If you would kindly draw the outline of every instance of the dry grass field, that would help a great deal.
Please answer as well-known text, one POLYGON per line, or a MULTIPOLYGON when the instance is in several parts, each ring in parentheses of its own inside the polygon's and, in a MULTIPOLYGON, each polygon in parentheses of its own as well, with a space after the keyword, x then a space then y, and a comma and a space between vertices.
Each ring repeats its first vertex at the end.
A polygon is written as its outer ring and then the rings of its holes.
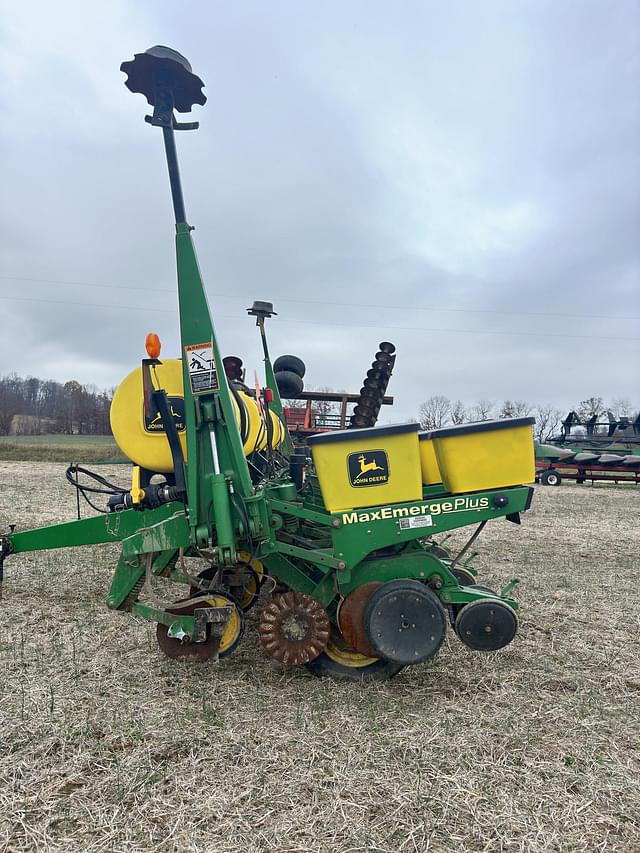
POLYGON ((113 436, 48 434, 49 435, 19 436, 0 436, 0 461, 76 462, 83 463, 98 463, 126 460, 124 455, 117 446, 113 436))
MULTIPOLYGON (((467 650, 451 633, 435 661, 405 671, 388 684, 340 685, 275 665, 259 649, 252 610, 243 646, 222 664, 180 664, 160 657, 153 626, 107 610, 103 603, 117 552, 110 546, 10 557, 0 610, 0 849, 10 851, 341 851, 640 851, 640 587, 637 556, 640 551, 640 488, 565 485, 539 489, 521 528, 501 521, 490 524, 480 540, 479 566, 484 581, 497 584, 520 576, 521 630, 509 649, 485 656, 467 650)), ((23 528, 74 517, 74 491, 63 482, 64 464, 2 462, 0 466, 0 530, 13 521, 23 528)), ((129 469, 115 466, 100 472, 122 481, 129 469)))

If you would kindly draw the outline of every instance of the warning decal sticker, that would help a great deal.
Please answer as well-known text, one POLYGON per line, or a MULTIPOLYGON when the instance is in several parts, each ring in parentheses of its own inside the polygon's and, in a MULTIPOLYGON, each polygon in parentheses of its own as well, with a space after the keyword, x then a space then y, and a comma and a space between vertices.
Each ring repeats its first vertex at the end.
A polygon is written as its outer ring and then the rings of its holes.
POLYGON ((186 360, 190 381, 192 393, 197 394, 219 390, 219 385, 217 368, 214 360, 212 342, 189 345, 184 347, 186 360))
POLYGON ((425 515, 425 516, 413 518, 403 518, 399 520, 400 529, 408 529, 425 527, 429 527, 433 525, 433 518, 429 515, 425 515))

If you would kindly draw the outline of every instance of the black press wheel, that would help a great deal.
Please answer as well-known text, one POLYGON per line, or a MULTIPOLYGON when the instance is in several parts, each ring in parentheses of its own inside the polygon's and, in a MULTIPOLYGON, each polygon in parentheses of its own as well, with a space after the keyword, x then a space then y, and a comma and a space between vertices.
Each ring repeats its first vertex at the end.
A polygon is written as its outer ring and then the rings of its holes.
POLYGON ((561 475, 556 471, 552 469, 548 469, 543 471, 540 477, 542 484, 552 486, 559 486, 562 480, 561 475))
POLYGON ((516 615, 512 608, 500 601, 484 599, 471 602, 463 607, 456 618, 455 630, 461 640, 471 649, 481 651, 494 651, 504 647, 513 639, 517 631, 518 623, 516 615))
POLYGON ((460 585, 465 586, 474 586, 476 583, 476 577, 469 570, 462 567, 455 567, 450 570, 460 585))
POLYGON ((340 681, 358 682, 369 681, 386 681, 398 674, 404 667, 400 664, 374 657, 369 657, 358 652, 346 642, 336 627, 332 626, 331 634, 324 652, 306 665, 307 670, 317 677, 327 677, 340 681))
POLYGON ((408 579, 398 579, 384 584, 371 594, 364 613, 364 625, 371 647, 379 657, 403 665, 416 664, 431 659, 438 651, 446 635, 447 620, 444 608, 436 594, 422 583, 408 579))
POLYGON ((493 595, 497 595, 497 592, 487 586, 480 584, 475 583, 471 585, 474 589, 489 593, 493 595))
MULTIPOLYGON (((466 604, 448 604, 447 609, 450 623, 455 631, 457 617, 466 604)), ((492 595, 497 595, 496 591, 484 585, 475 583, 475 577, 474 582, 467 585, 476 590, 479 590, 492 595)))
POLYGON ((425 548, 431 556, 444 560, 451 560, 452 556, 447 548, 437 543, 430 541, 425 542, 425 548))

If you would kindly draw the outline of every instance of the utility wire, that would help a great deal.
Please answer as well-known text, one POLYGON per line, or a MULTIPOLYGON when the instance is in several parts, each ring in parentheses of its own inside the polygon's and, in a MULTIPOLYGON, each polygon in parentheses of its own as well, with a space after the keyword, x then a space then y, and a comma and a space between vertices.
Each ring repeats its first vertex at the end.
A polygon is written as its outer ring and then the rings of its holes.
MULTIPOLYGON (((375 325, 356 323, 337 323, 328 321, 322 322, 292 318, 280 318, 279 323, 288 323, 320 326, 325 327, 355 329, 404 330, 434 333, 445 333, 457 335, 470 335, 474 334, 489 335, 542 337, 565 339, 604 340, 618 341, 640 341, 640 338, 635 338, 619 336, 577 335, 561 333, 514 331, 467 329, 451 329, 390 325, 375 325)), ((62 300, 51 300, 34 297, 8 297, 0 296, 2 300, 30 302, 41 302, 50 304, 71 305, 77 308, 82 307, 90 307, 123 311, 138 311, 159 313, 176 314, 175 310, 155 308, 147 306, 130 306, 107 304, 90 303, 62 300)), ((246 315, 229 315, 216 313, 214 318, 229 319, 233 320, 246 319, 246 315)))
MULTIPOLYGON (((368 308, 377 308, 389 310, 450 312, 455 313, 471 313, 549 317, 625 321, 639 321, 640 317, 587 314, 572 314, 557 312, 515 311, 496 309, 458 308, 375 303, 367 302, 365 306, 361 303, 334 302, 325 300, 317 300, 299 299, 283 296, 275 296, 279 302, 315 305, 328 305, 341 307, 368 308)), ((94 283, 21 277, 0 276, 0 280, 23 282, 43 283, 112 290, 125 290, 159 293, 176 294, 176 288, 141 287, 130 285, 103 285, 94 283)), ((255 294, 243 294, 237 292, 233 295, 212 291, 207 291, 217 298, 233 299, 242 298, 253 299, 255 294)))

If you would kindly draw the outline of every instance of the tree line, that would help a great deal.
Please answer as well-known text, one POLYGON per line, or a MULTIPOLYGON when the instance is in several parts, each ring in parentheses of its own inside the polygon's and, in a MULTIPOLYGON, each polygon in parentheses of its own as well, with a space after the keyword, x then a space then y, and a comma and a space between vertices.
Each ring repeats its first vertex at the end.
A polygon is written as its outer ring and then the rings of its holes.
MULTIPOLYGON (((109 412, 114 389, 101 390, 92 385, 83 385, 74 380, 63 383, 31 377, 23 378, 15 374, 0 377, 0 435, 55 433, 97 435, 111 434, 109 412)), ((560 431, 562 421, 570 410, 575 411, 583 423, 595 415, 607 420, 607 411, 611 411, 617 418, 628 417, 634 420, 639 412, 626 398, 616 398, 607 403, 599 396, 589 397, 563 411, 549 404, 533 404, 520 399, 497 402, 482 397, 471 405, 440 395, 433 395, 423 402, 419 409, 419 421, 422 429, 432 429, 475 421, 522 416, 535 416, 534 434, 537 440, 543 442, 560 431)), ((320 401, 313 406, 327 412, 334 411, 334 404, 320 401)), ((300 405, 299 401, 289 401, 290 405, 300 405)))
POLYGON ((11 374, 0 378, 0 435, 56 433, 98 435, 110 434, 109 411, 114 390, 100 390, 93 385, 83 385, 74 380, 63 383, 31 377, 24 378, 11 374))
POLYGON ((595 416, 606 421, 608 410, 617 418, 626 417, 636 419, 639 408, 634 408, 627 398, 612 399, 607 405, 602 397, 596 396, 587 398, 563 411, 549 404, 532 404, 524 400, 508 400, 497 402, 482 398, 472 405, 468 405, 459 400, 452 400, 442 395, 435 395, 430 397, 419 406, 419 421, 422 429, 433 429, 475 421, 530 416, 535 417, 534 433, 537 441, 544 442, 560 432, 562 422, 570 410, 575 412, 583 423, 595 416))

